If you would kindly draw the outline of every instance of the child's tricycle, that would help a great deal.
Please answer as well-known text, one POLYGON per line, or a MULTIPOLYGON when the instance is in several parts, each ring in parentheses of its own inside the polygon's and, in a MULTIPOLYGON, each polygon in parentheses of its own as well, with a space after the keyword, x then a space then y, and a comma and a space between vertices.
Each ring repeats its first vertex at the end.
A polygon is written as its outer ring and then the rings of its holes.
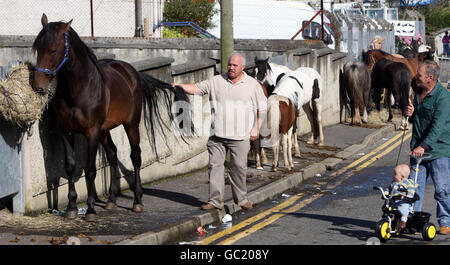
MULTIPOLYGON (((424 212, 413 212, 413 203, 418 200, 419 196, 415 193, 413 198, 408 200, 411 205, 410 212, 405 229, 400 229, 400 221, 401 215, 394 205, 394 201, 400 199, 399 196, 391 196, 384 191, 381 187, 377 186, 373 189, 381 191, 384 203, 382 207, 383 214, 381 220, 377 222, 375 229, 376 236, 380 239, 381 242, 385 242, 391 238, 391 236, 398 236, 405 233, 413 234, 420 231, 424 240, 429 241, 433 240, 436 235, 436 228, 434 224, 429 222, 431 214, 424 212)), ((417 177, 419 170, 419 165, 422 160, 432 157, 426 153, 422 157, 416 158, 417 162, 415 170, 415 183, 417 183, 417 177)), ((404 197, 403 200, 407 200, 404 197)))

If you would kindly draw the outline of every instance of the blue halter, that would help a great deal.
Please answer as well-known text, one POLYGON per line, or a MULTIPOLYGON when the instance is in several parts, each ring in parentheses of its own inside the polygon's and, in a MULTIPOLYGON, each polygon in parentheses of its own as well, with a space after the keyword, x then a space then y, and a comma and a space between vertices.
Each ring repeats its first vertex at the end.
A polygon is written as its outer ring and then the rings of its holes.
POLYGON ((44 73, 50 75, 56 76, 57 73, 60 68, 68 61, 69 47, 68 41, 68 37, 67 33, 64 34, 65 40, 65 53, 64 58, 62 61, 54 71, 47 69, 46 69, 39 67, 35 67, 36 70, 44 73))

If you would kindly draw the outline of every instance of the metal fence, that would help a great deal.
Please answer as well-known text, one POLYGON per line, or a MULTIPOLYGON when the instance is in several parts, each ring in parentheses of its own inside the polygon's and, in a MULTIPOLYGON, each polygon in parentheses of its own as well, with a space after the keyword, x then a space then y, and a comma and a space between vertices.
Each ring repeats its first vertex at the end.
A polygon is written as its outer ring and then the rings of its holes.
POLYGON ((0 35, 36 35, 41 29, 41 17, 44 12, 50 21, 69 21, 73 19, 72 26, 80 36, 111 37, 134 37, 136 34, 136 2, 141 6, 141 18, 139 31, 144 34, 144 26, 149 29, 149 37, 161 37, 161 28, 153 32, 153 26, 162 20, 162 13, 165 0, 78 0, 0 0, 0 35))
POLYGON ((379 19, 374 20, 364 16, 364 17, 356 15, 346 15, 335 13, 336 16, 341 24, 340 31, 341 29, 342 38, 340 50, 348 53, 348 61, 360 61, 363 50, 367 51, 371 42, 377 35, 385 38, 382 49, 389 53, 395 53, 395 38, 393 28, 387 20, 379 19))

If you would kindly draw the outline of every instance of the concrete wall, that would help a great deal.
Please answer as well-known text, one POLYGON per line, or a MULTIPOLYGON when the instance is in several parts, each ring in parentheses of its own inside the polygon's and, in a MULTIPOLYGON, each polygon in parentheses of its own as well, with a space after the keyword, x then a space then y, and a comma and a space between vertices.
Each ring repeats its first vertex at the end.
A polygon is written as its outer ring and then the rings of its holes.
MULTIPOLYGON (((184 40, 136 41, 106 38, 85 41, 92 48, 99 58, 114 58, 128 61, 140 71, 151 75, 167 82, 196 82, 209 78, 218 73, 218 67, 220 43, 215 40, 184 40)), ((67 201, 67 180, 65 176, 63 149, 54 115, 51 111, 46 111, 40 121, 36 122, 32 128, 32 136, 24 138, 22 145, 23 159, 23 194, 24 214, 55 207, 65 208, 67 201)), ((206 145, 210 127, 210 109, 208 95, 202 96, 190 96, 193 120, 200 137, 192 138, 189 145, 177 139, 169 129, 161 128, 156 134, 157 138, 158 158, 152 151, 144 122, 141 122, 141 145, 143 162, 141 172, 142 182, 146 183, 167 177, 186 173, 206 166, 208 161, 206 145), (167 135, 166 139, 162 137, 162 133, 167 135)), ((248 67, 252 67, 254 57, 270 57, 294 69, 300 66, 313 67, 323 75, 324 85, 322 96, 324 126, 339 123, 339 67, 344 64, 346 58, 315 42, 251 40, 236 40, 235 49, 242 52, 246 55, 248 67)), ((31 36, 10 38, 0 36, 0 64, 17 59, 34 62, 35 57, 30 48, 33 40, 31 36)), ((121 175, 121 189, 128 188, 132 180, 132 168, 129 143, 122 126, 111 131, 113 140, 118 148, 119 167, 121 175)), ((79 180, 76 184, 79 202, 86 201, 86 187, 82 172, 86 150, 85 140, 81 136, 76 138, 75 150, 77 154, 79 180)), ((107 193, 109 185, 109 173, 104 152, 100 147, 97 159, 97 169, 96 188, 100 196, 107 193)), ((304 115, 300 119, 301 134, 311 131, 304 115)), ((167 110, 162 107, 162 114, 166 117, 167 110)))

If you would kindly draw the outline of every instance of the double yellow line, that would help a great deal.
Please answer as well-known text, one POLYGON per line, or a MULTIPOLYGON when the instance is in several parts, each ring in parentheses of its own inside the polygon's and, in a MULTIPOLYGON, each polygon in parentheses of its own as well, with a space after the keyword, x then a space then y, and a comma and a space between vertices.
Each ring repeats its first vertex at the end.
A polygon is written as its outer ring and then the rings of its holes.
MULTIPOLYGON (((211 243, 236 232, 254 223, 254 225, 240 232, 233 235, 218 243, 218 245, 229 245, 253 233, 274 222, 287 214, 295 212, 317 199, 323 196, 328 191, 336 187, 356 172, 365 168, 377 160, 390 152, 403 142, 397 140, 402 136, 404 132, 400 132, 380 146, 369 153, 350 164, 332 174, 331 176, 337 176, 353 168, 356 168, 339 180, 332 184, 329 184, 326 189, 324 189, 314 194, 310 197, 301 201, 300 203, 295 203, 307 194, 303 193, 299 193, 290 197, 290 198, 276 206, 260 213, 226 230, 217 233, 204 239, 200 244, 207 245, 211 243), (376 154, 385 148, 386 148, 384 151, 378 154, 376 154)), ((404 136, 403 141, 405 141, 411 136, 410 132, 404 136)), ((322 182, 317 182, 315 186, 318 187, 327 183, 322 182)))

